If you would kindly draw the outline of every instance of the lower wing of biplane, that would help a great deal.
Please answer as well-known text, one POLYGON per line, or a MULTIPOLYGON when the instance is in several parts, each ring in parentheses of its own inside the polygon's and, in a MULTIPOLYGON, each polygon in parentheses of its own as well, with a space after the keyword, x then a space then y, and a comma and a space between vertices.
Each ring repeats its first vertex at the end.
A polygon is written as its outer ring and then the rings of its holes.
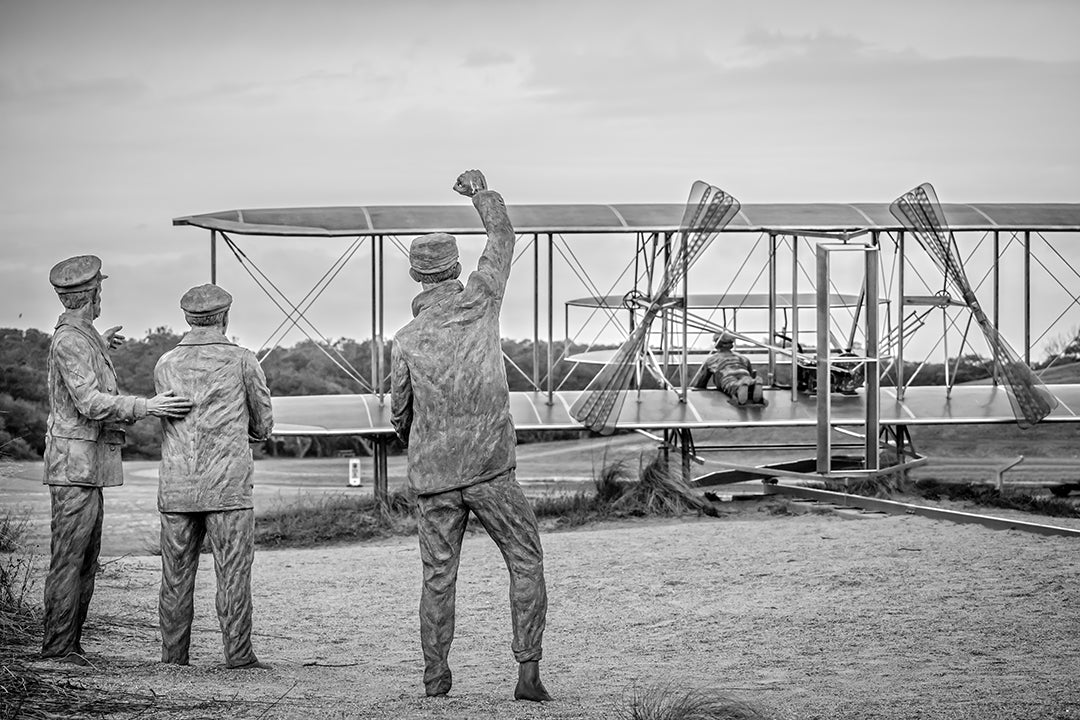
MULTIPOLYGON (((818 421, 815 403, 794 399, 787 392, 771 392, 768 406, 739 407, 732 405, 722 393, 708 391, 692 392, 685 401, 669 390, 623 391, 618 416, 611 421, 623 430, 725 428, 751 425, 813 427, 818 421)), ((894 388, 881 388, 880 424, 894 426, 1006 423, 1015 422, 1009 390, 999 385, 958 385, 947 395, 943 386, 910 386, 899 399, 894 388)), ((389 395, 357 394, 273 398, 276 435, 392 435, 389 395)), ((580 430, 582 425, 570 412, 583 393, 579 391, 561 391, 550 394, 543 392, 510 392, 510 408, 517 430, 580 430)), ((1057 405, 1043 420, 1047 422, 1080 422, 1080 384, 1044 386, 1057 405)), ((856 426, 864 424, 866 405, 864 393, 833 398, 831 420, 833 426, 856 426)))

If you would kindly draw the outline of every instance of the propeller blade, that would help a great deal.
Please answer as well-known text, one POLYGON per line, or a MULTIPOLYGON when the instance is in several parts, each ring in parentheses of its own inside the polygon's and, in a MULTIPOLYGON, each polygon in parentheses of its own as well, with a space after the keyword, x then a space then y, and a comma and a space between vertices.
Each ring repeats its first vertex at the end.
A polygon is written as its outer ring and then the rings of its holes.
POLYGON ((1044 419, 1059 403, 1041 381, 1005 340, 983 310, 966 275, 942 208, 932 184, 924 183, 894 200, 889 210, 919 242, 971 311, 982 331, 995 360, 1005 376, 1011 406, 1019 426, 1026 429, 1044 419))
POLYGON ((651 310, 646 312, 641 322, 612 358, 589 384, 570 409, 571 416, 593 431, 608 436, 614 431, 618 417, 624 403, 628 388, 634 373, 636 362, 647 341, 651 324, 658 313, 651 310))
POLYGON ((733 219, 740 209, 738 201, 722 190, 702 181, 696 181, 691 187, 680 229, 680 241, 677 249, 640 323, 609 362, 594 379, 571 407, 571 416, 593 431, 606 435, 614 432, 636 364, 647 342, 652 322, 667 303, 671 292, 720 231, 733 219))
POLYGON ((720 231, 727 226, 739 211, 741 206, 733 196, 714 186, 699 180, 694 183, 689 194, 680 229, 680 245, 667 269, 661 282, 657 300, 663 302, 685 274, 712 242, 720 231))

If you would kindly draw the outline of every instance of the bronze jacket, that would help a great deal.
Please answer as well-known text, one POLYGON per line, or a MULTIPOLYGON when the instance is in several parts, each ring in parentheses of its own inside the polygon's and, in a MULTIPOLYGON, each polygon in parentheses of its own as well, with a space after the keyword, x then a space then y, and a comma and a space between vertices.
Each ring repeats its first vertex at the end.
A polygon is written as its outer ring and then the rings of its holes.
POLYGON ((472 198, 489 237, 476 269, 464 285, 457 280, 441 282, 418 295, 412 303, 414 318, 395 336, 392 349, 392 422, 395 430, 408 447, 408 475, 411 488, 420 496, 466 487, 496 477, 516 466, 516 437, 509 409, 509 394, 500 344, 499 317, 511 266, 515 235, 500 194, 486 189, 472 198))
POLYGON ((59 319, 51 341, 48 359, 48 388, 50 407, 46 436, 44 484, 101 487, 122 485, 123 481, 120 450, 126 434, 119 423, 129 423, 146 416, 146 398, 118 395, 116 374, 103 339, 90 322, 71 312, 65 312, 59 319))
POLYGON ((184 336, 178 345, 160 358, 155 368, 155 385, 158 393, 170 390, 193 401, 193 410, 182 419, 162 419, 163 439, 159 479, 158 508, 160 512, 201 512, 251 508, 254 464, 249 443, 268 439, 273 427, 271 400, 263 372, 254 354, 230 341, 216 328, 195 327, 184 336))

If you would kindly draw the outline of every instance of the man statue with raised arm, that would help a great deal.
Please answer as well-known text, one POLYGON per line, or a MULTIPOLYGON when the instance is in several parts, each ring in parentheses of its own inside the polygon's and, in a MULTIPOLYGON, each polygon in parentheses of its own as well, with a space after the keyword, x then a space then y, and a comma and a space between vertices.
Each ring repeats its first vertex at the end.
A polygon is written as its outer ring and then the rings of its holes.
POLYGON ((462 541, 470 511, 477 517, 502 552, 510 575, 510 600, 513 629, 512 651, 519 668, 515 698, 536 701, 551 699, 538 675, 547 604, 542 551, 535 515, 516 480, 515 431, 509 409, 509 393, 501 350, 499 317, 512 263, 515 234, 501 195, 487 188, 484 176, 477 169, 460 174, 453 190, 472 199, 487 233, 487 242, 476 269, 462 285, 456 240, 451 234, 435 233, 415 238, 410 247, 410 274, 424 289, 412 302, 413 319, 394 338, 392 353, 392 421, 397 434, 408 447, 408 478, 418 498, 418 532, 424 574, 419 623, 425 663, 424 684, 428 696, 446 695, 453 683, 448 657, 454 634, 456 580, 462 541))

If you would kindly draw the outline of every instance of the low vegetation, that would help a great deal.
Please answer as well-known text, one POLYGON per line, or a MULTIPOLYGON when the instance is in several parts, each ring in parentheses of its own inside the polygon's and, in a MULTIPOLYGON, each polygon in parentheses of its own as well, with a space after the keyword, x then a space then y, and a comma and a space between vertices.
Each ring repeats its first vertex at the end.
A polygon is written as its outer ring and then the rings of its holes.
POLYGON ((923 480, 914 484, 913 488, 921 497, 934 501, 944 499, 969 502, 981 506, 1016 510, 1054 517, 1080 517, 1080 505, 1069 499, 1012 490, 1002 491, 989 485, 943 483, 932 480, 923 480))
POLYGON ((683 689, 668 685, 657 685, 633 691, 628 698, 625 707, 620 709, 618 716, 621 720, 765 720, 768 716, 751 704, 727 696, 719 692, 705 689, 683 689))
MULTIPOLYGON (((571 528, 598 521, 632 517, 679 516, 689 514, 720 515, 714 505, 701 497, 683 480, 680 472, 662 452, 647 462, 641 457, 636 473, 628 462, 620 461, 604 465, 595 478, 593 491, 573 494, 542 497, 532 503, 539 521, 556 528, 571 528)), ((372 496, 350 497, 343 494, 296 501, 282 501, 256 518, 256 545, 261 548, 305 547, 361 541, 375 538, 414 534, 416 530, 415 499, 406 492, 391 493, 387 508, 380 508, 372 496)))

